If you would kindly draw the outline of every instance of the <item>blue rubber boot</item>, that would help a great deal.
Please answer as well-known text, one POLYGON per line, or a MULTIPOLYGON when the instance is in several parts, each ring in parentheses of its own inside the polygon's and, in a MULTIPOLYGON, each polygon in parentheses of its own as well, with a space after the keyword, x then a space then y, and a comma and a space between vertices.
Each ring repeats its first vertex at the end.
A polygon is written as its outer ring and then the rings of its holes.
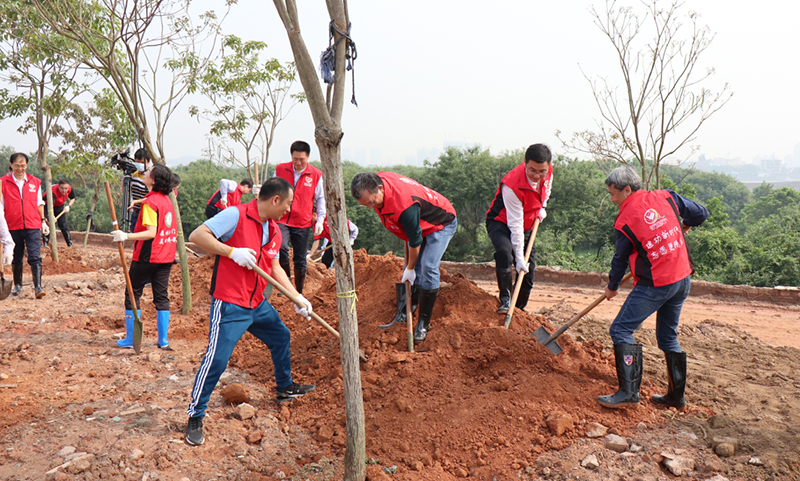
MULTIPOLYGON (((134 315, 132 310, 125 310, 125 317, 126 337, 117 341, 118 347, 128 349, 133 348, 133 339, 132 341, 134 319, 134 315)), ((141 316, 141 311, 139 311, 139 315, 141 316)))
POLYGON ((159 348, 166 350, 172 350, 168 342, 168 331, 170 316, 170 310, 158 310, 157 313, 157 325, 158 339, 157 341, 159 348))

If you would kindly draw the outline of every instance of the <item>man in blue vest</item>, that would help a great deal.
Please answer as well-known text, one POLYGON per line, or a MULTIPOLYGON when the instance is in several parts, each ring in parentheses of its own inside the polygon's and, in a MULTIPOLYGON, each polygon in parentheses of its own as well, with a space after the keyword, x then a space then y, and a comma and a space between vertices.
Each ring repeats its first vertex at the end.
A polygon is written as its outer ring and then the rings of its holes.
POLYGON ((211 307, 209 341, 206 353, 198 371, 192 392, 192 400, 187 411, 189 418, 185 435, 186 442, 194 446, 204 443, 203 420, 209 398, 228 362, 235 346, 244 333, 249 331, 269 348, 273 362, 279 402, 296 398, 314 390, 315 385, 299 385, 292 380, 290 356, 290 333, 275 309, 263 295, 267 282, 251 269, 257 265, 270 275, 306 307, 300 308, 295 305, 296 312, 308 318, 312 310, 311 303, 294 288, 279 263, 279 254, 282 237, 276 221, 289 211, 293 197, 292 185, 280 178, 273 177, 262 185, 258 198, 248 203, 226 209, 205 222, 191 234, 189 240, 206 251, 217 256, 211 283, 211 307))
POLYGON ((677 330, 682 306, 690 291, 690 275, 694 272, 683 234, 690 228, 702 224, 710 214, 706 208, 670 190, 641 191, 641 181, 635 170, 625 165, 612 170, 605 180, 612 201, 621 207, 615 223, 616 247, 605 292, 608 301, 616 296, 623 276, 630 264, 634 286, 609 329, 613 343, 619 388, 616 393, 599 397, 598 402, 605 407, 618 408, 639 404, 640 399, 639 389, 642 379, 642 345, 635 343, 633 333, 650 314, 656 313, 656 335, 658 346, 665 354, 668 377, 668 391, 666 395, 653 395, 651 399, 655 404, 680 408, 685 407, 686 356, 677 340, 677 330))

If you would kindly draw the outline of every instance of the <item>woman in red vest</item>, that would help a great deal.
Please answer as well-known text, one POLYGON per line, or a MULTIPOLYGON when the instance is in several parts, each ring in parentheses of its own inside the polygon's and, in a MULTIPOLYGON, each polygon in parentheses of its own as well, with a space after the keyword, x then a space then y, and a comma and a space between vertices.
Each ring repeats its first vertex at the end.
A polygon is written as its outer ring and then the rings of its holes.
POLYGON ((495 249, 496 272, 500 303, 497 313, 505 314, 509 311, 513 286, 513 268, 516 264, 517 278, 524 272, 523 282, 514 308, 524 309, 527 304, 534 280, 535 258, 536 250, 534 245, 527 263, 524 258, 524 251, 530 237, 536 219, 543 220, 546 216, 546 207, 552 187, 551 150, 545 144, 534 144, 527 149, 524 161, 504 176, 486 216, 486 229, 495 249))
POLYGON ((42 234, 49 235, 49 227, 45 220, 44 204, 42 200, 41 181, 37 178, 27 174, 28 158, 25 153, 15 153, 10 156, 11 172, 2 177, 2 195, 4 206, 4 214, 10 233, 15 244, 12 266, 14 281, 12 295, 19 295, 22 289, 23 259, 24 253, 27 247, 28 262, 32 274, 36 299, 43 298, 46 294, 41 285, 42 268, 41 257, 41 242, 42 234))
MULTIPOLYGON (((425 340, 430 327, 431 314, 439 293, 439 264, 444 253, 457 228, 457 218, 455 209, 445 197, 411 179, 392 172, 363 172, 356 175, 351 181, 351 193, 360 205, 372 208, 376 211, 385 227, 407 244, 404 272, 396 289, 399 312, 401 305, 405 306, 403 285, 406 281, 419 288, 419 318, 414 331, 414 342, 421 342, 425 340)), ((399 319, 397 315, 394 322, 379 327, 388 327, 399 319)))
MULTIPOLYGON (((161 164, 155 164, 144 172, 143 181, 150 191, 145 197, 132 234, 117 229, 111 232, 114 242, 123 242, 129 239, 135 241, 130 274, 137 309, 140 314, 140 297, 146 284, 151 283, 154 303, 157 311, 158 348, 170 350, 168 339, 168 329, 170 317, 170 302, 168 292, 169 276, 175 257, 177 241, 177 227, 173 204, 168 196, 173 187, 173 174, 169 168, 161 164)), ((118 346, 124 348, 133 348, 132 336, 134 319, 132 301, 125 290, 125 311, 126 337, 116 342, 118 346)))
POLYGON ((634 286, 608 331, 613 341, 619 388, 616 393, 598 398, 600 405, 616 408, 639 404, 640 398, 639 390, 642 379, 642 345, 636 343, 633 334, 645 319, 656 312, 656 335, 658 346, 665 354, 668 377, 668 391, 666 395, 653 395, 651 399, 655 404, 683 408, 685 404, 686 356, 677 340, 677 330, 682 306, 690 291, 690 274, 694 272, 684 236, 685 231, 704 222, 710 214, 706 208, 670 190, 641 191, 641 180, 633 168, 626 166, 614 169, 605 180, 612 201, 621 207, 615 223, 616 247, 605 292, 608 301, 616 296, 623 276, 630 265, 634 286))
MULTIPOLYGON (((68 247, 72 247, 71 235, 67 224, 66 215, 70 210, 76 199, 74 192, 71 186, 65 179, 60 179, 58 184, 52 186, 53 204, 53 215, 58 218, 57 224, 63 236, 68 247), (62 212, 65 213, 59 217, 62 212)), ((46 195, 42 197, 46 203, 46 195)))

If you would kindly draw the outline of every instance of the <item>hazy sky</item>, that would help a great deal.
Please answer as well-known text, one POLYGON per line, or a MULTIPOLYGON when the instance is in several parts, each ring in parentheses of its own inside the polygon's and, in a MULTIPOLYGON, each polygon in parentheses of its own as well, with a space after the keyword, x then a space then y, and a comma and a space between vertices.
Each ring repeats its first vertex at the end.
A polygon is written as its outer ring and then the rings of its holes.
MULTIPOLYGON (((479 144, 495 153, 539 142, 548 143, 556 153, 567 153, 555 136, 556 129, 568 134, 594 127, 599 113, 583 73, 606 76, 617 85, 620 78, 612 47, 592 21, 587 7, 605 8, 603 1, 567 0, 559 2, 504 1, 401 1, 349 0, 353 36, 358 50, 355 73, 358 108, 346 103, 343 118, 343 152, 371 163, 397 164, 416 157, 420 148, 432 159, 445 143, 479 144)), ((794 153, 800 134, 800 2, 766 0, 744 7, 720 0, 686 0, 683 11, 695 10, 717 36, 700 60, 703 67, 714 67, 717 73, 704 85, 716 91, 727 81, 735 96, 701 128, 696 142, 707 157, 740 157, 745 161, 773 154, 781 160, 794 153)), ((224 24, 224 31, 269 43, 268 55, 283 61, 292 59, 287 38, 271 0, 240 0, 224 24)), ((188 99, 168 126, 166 143, 167 157, 201 156, 207 128, 184 112, 200 99, 188 99)), ((313 141, 313 125, 307 105, 301 105, 279 126, 271 155, 274 162, 287 159, 289 143, 302 138, 313 144, 312 159, 318 159, 313 141)), ((327 45, 327 13, 322 0, 301 0, 301 23, 307 46, 315 59, 327 45)), ((12 122, 0 123, 1 143, 35 150, 33 134, 22 140, 13 130, 12 122)), ((197 5, 222 11, 222 0, 201 0, 197 5)), ((348 101, 352 86, 349 72, 347 77, 348 101)))

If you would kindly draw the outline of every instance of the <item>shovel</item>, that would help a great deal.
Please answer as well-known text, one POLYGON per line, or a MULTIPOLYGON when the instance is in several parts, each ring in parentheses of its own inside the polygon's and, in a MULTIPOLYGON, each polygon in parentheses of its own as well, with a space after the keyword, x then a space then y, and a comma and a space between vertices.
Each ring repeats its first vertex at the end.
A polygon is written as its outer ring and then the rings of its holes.
MULTIPOLYGON (((316 255, 319 254, 323 253, 328 250, 332 248, 332 244, 329 245, 323 249, 320 250, 315 253, 314 256, 318 256, 316 255)), ((323 256, 321 254, 320 256, 313 259, 311 260, 314 262, 320 262, 323 256)))
MULTIPOLYGON (((518 275, 509 309, 505 319, 504 326, 507 330, 510 326, 511 320, 515 309, 515 305, 523 282, 524 275, 518 275)), ((540 221, 538 216, 535 221, 528 245, 525 254, 525 262, 528 266, 530 256, 538 230, 540 221)))
MULTIPOLYGON (((127 290, 133 309, 134 322, 133 337, 132 341, 134 350, 137 355, 140 353, 143 330, 143 325, 138 313, 139 310, 135 304, 135 298, 125 256, 123 242, 118 242, 118 246, 122 268, 126 282, 127 290)), ((115 229, 119 228, 116 215, 111 191, 109 181, 104 182, 112 220, 112 224, 115 229)))
MULTIPOLYGON (((11 291, 13 287, 13 282, 7 282, 3 275, 3 270, 1 265, 0 268, 0 300, 3 300, 9 297, 11 291)), ((2 252, 4 247, 0 243, 0 253, 2 252)))
MULTIPOLYGON (((554 354, 558 356, 563 350, 557 342, 557 338, 584 316, 597 306, 606 298, 605 294, 602 294, 586 308, 574 316, 551 335, 546 331, 544 327, 541 327, 530 336, 536 337, 538 342, 542 344, 554 354)), ((620 286, 626 282, 631 277, 632 273, 630 271, 621 281, 620 286)))
MULTIPOLYGON (((303 308, 307 306, 291 295, 288 290, 277 282, 277 281, 258 266, 254 266, 253 269, 256 273, 266 280, 274 287, 278 289, 282 294, 295 303, 299 307, 303 308)), ((331 326, 327 323, 315 313, 313 311, 308 314, 330 333, 340 340, 340 334, 331 326)), ((362 361, 367 362, 367 360, 363 350, 359 349, 359 357, 362 361)))
POLYGON ((406 288, 406 306, 407 326, 407 330, 408 348, 409 352, 413 353, 415 352, 414 348, 413 325, 412 300, 411 293, 412 287, 410 282, 406 280, 405 284, 406 288))

